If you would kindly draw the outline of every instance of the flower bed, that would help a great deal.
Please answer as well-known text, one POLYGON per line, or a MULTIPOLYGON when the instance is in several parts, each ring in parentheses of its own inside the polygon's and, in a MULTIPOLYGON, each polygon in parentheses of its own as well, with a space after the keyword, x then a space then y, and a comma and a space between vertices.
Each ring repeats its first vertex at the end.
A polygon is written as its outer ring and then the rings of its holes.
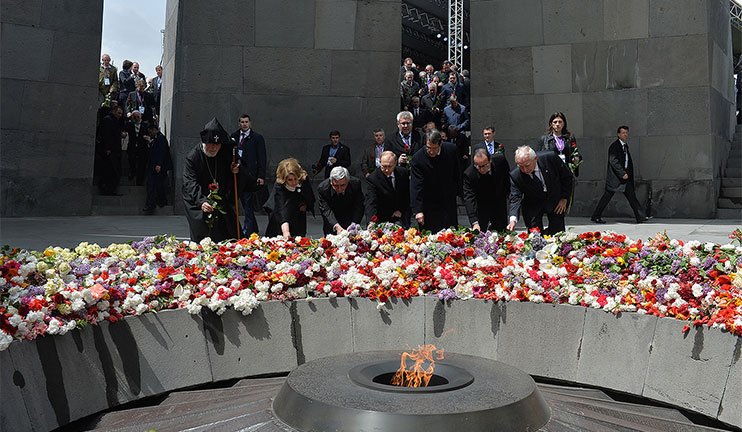
MULTIPOLYGON (((722 328, 742 336, 742 246, 672 240, 662 233, 645 242, 610 232, 566 233, 543 237, 537 232, 505 235, 458 230, 422 236, 417 230, 382 224, 364 231, 355 225, 340 235, 320 239, 298 238, 290 241, 255 236, 236 242, 214 243, 207 239, 198 244, 165 237, 149 238, 129 244, 113 244, 106 248, 84 242, 73 250, 54 247, 41 252, 6 248, 0 258, 0 350, 6 349, 14 339, 31 339, 44 334, 63 334, 79 326, 165 309, 184 308, 195 315, 205 307, 220 314, 230 307, 247 315, 263 300, 310 300, 317 297, 358 296, 376 299, 381 310, 389 297, 436 296, 442 300, 475 298, 542 303, 570 303, 617 313, 621 311, 672 317, 697 325, 722 328)), ((742 244, 742 233, 738 228, 730 237, 742 244)))

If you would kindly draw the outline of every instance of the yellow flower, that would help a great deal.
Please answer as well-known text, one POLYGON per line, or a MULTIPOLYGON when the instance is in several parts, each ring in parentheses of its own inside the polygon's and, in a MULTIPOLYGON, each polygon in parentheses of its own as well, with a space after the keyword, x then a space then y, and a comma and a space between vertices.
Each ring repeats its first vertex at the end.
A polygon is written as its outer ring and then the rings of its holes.
POLYGON ((634 247, 630 247, 632 248, 629 248, 629 252, 636 253, 638 252, 638 248, 634 247))
POLYGON ((50 247, 44 251, 44 255, 47 257, 50 257, 54 255, 55 253, 55 251, 50 247))
POLYGON ((625 262, 623 258, 624 257, 617 257, 617 262, 622 265, 626 263, 625 262))
POLYGON ((557 256, 553 258, 553 263, 559 265, 557 264, 561 264, 564 260, 562 256, 557 256))
POLYGON ((279 254, 276 250, 272 251, 267 255, 267 259, 276 262, 278 262, 279 258, 279 254))

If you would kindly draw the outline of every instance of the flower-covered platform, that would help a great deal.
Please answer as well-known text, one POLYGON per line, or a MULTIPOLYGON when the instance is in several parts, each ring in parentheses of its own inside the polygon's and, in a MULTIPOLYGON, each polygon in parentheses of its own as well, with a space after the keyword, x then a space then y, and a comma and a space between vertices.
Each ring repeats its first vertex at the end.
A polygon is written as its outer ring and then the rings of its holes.
MULTIPOLYGON (((730 385, 742 376, 737 364, 742 338, 742 276, 738 276, 742 248, 734 245, 674 240, 663 234, 644 240, 609 232, 563 233, 553 237, 459 231, 427 235, 382 225, 364 231, 356 227, 341 235, 315 240, 304 238, 287 241, 255 237, 225 244, 179 242, 165 236, 106 247, 84 243, 73 250, 49 248, 44 251, 4 250, 0 263, 0 341, 5 404, 17 391, 25 412, 50 411, 53 418, 30 419, 48 428, 139 397, 200 383, 289 370, 307 360, 335 353, 375 349, 398 349, 410 344, 437 342, 454 352, 467 352, 515 364, 530 374, 612 388, 686 407, 732 424, 741 424, 739 386, 730 385), (65 403, 44 396, 44 389, 62 382, 67 386, 65 403), (72 371, 88 374, 100 394, 79 388, 72 371), (673 380, 666 372, 669 363, 677 373, 673 380)), ((738 243, 739 229, 730 236, 738 243)))

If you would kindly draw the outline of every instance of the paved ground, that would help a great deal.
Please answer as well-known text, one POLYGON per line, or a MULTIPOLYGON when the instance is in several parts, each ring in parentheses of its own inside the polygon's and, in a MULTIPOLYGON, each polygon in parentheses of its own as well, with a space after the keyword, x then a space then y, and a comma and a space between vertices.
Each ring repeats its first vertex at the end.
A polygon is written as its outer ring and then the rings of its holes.
MULTIPOLYGON (((187 239, 189 234, 187 222, 184 216, 88 216, 86 217, 52 217, 0 218, 0 246, 5 245, 30 249, 43 249, 50 245, 69 247, 73 247, 83 241, 93 242, 106 246, 110 243, 141 239, 143 237, 161 234, 174 235, 180 239, 187 239)), ((654 219, 642 224, 635 224, 631 218, 606 218, 607 224, 599 225, 591 222, 589 218, 567 217, 567 226, 578 232, 601 230, 609 230, 625 234, 634 239, 640 238, 645 239, 665 230, 670 237, 685 240, 710 241, 720 243, 728 242, 728 234, 737 227, 742 227, 742 221, 707 219, 654 219)), ((309 216, 308 221, 308 233, 310 237, 320 237, 322 233, 321 217, 313 218, 309 216)), ((259 225, 263 230, 267 223, 267 217, 258 215, 259 225)), ((460 216, 460 223, 464 224, 468 222, 466 216, 460 216)), ((523 230, 522 223, 516 229, 523 230)))

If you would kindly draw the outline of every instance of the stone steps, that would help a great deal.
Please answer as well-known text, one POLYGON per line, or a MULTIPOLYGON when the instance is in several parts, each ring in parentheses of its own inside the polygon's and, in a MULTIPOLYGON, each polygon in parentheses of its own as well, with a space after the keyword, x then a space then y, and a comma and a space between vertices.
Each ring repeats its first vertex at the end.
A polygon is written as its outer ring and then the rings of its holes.
MULTIPOLYGON (((144 208, 146 200, 146 186, 138 186, 134 184, 133 180, 122 178, 122 183, 118 188, 118 196, 99 195, 97 188, 94 189, 92 199, 91 215, 143 215, 142 209, 144 208)), ((170 190, 167 197, 168 205, 161 207, 156 207, 154 211, 155 215, 174 215, 174 208, 172 204, 174 199, 172 190, 170 190)))
POLYGON ((742 174, 742 125, 736 125, 731 148, 725 165, 724 175, 721 180, 721 188, 717 205, 717 219, 735 219, 740 220, 742 215, 742 174))

